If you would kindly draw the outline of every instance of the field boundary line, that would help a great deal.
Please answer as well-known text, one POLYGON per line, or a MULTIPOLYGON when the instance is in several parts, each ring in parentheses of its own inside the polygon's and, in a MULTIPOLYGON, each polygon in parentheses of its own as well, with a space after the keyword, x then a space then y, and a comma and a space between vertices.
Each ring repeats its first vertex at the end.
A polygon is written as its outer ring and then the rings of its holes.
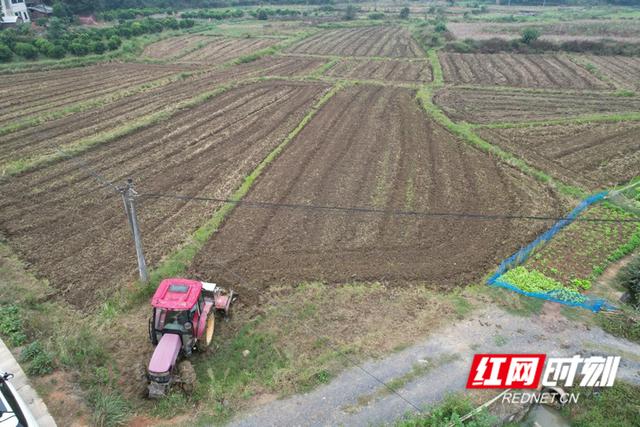
POLYGON ((640 112, 632 112, 628 113, 600 114, 578 116, 566 118, 531 121, 478 124, 469 125, 474 129, 508 129, 517 128, 540 127, 559 125, 563 125, 597 123, 610 123, 627 122, 640 121, 640 112))
POLYGON ((340 62, 341 62, 341 58, 337 57, 333 57, 333 58, 327 61, 323 64, 315 69, 306 76, 312 78, 317 78, 319 79, 328 76, 324 76, 325 73, 334 67, 340 62))
POLYGON ((469 84, 459 84, 451 83, 446 86, 451 89, 464 90, 489 91, 494 92, 506 92, 530 94, 551 95, 605 95, 616 96, 617 89, 586 90, 582 90, 547 88, 540 88, 516 86, 485 85, 469 84))
POLYGON ((545 172, 535 168, 519 157, 492 144, 483 139, 474 132, 472 126, 467 123, 457 123, 453 121, 436 105, 432 101, 433 90, 429 87, 424 87, 417 92, 416 97, 425 112, 433 118, 438 123, 470 145, 484 152, 489 153, 494 155, 506 164, 513 167, 543 183, 550 184, 556 188, 562 193, 574 197, 583 197, 587 194, 583 189, 568 185, 563 182, 552 177, 545 172))
MULTIPOLYGON (((150 280, 139 295, 145 297, 155 291, 157 284, 165 277, 179 275, 185 272, 194 257, 214 233, 218 231, 225 220, 233 211, 238 203, 225 203, 216 210, 212 217, 202 225, 175 251, 162 260, 157 267, 150 271, 150 280)), ((241 200, 251 189, 255 181, 272 162, 277 159, 284 150, 297 136, 331 98, 348 85, 344 83, 338 83, 326 92, 310 109, 298 124, 283 140, 280 144, 269 153, 243 181, 229 198, 233 200, 241 200)))
POLYGON ((62 145, 61 149, 67 154, 56 153, 30 158, 13 160, 1 166, 2 170, 0 177, 8 177, 31 171, 40 167, 51 164, 63 159, 80 154, 96 146, 107 143, 158 123, 171 117, 182 110, 195 107, 231 89, 263 80, 259 78, 250 78, 221 85, 212 90, 188 99, 154 113, 149 114, 118 127, 101 132, 95 135, 75 142, 62 145))
POLYGON ((427 58, 419 57, 392 57, 370 56, 346 56, 331 54, 322 54, 300 53, 295 53, 283 52, 278 54, 279 56, 292 57, 299 57, 314 58, 325 59, 338 58, 344 60, 360 60, 383 61, 417 62, 428 62, 427 58))
POLYGON ((431 65, 432 70, 432 89, 440 88, 444 86, 444 82, 443 71, 437 54, 437 50, 433 49, 429 49, 427 52, 427 56, 431 65))

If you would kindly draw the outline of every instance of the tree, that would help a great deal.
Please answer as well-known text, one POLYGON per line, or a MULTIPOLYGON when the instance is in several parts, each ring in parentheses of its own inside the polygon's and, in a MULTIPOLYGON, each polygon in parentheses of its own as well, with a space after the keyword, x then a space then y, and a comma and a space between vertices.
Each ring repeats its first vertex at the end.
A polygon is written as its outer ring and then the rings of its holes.
POLYGON ((522 31, 521 37, 521 41, 526 44, 530 44, 535 41, 540 37, 540 31, 534 28, 527 28, 522 31))
POLYGON ((401 10, 399 15, 400 19, 408 19, 410 14, 410 9, 407 7, 403 7, 401 10))
POLYGON ((357 11, 356 7, 350 4, 346 7, 344 18, 346 20, 354 20, 356 17, 357 11))
POLYGON ((26 43, 19 42, 15 44, 14 52, 18 55, 30 60, 37 58, 38 54, 37 49, 33 45, 26 43))
POLYGON ((266 11, 263 9, 258 10, 258 11, 256 16, 258 20, 266 20, 268 19, 268 15, 266 11))
POLYGON ((438 32, 439 33, 443 33, 447 31, 447 28, 445 23, 441 21, 438 21, 434 27, 434 31, 438 32))
POLYGON ((4 44, 0 44, 0 62, 7 62, 11 61, 13 56, 13 52, 5 45, 4 44))
POLYGON ((53 5, 53 16, 57 18, 66 19, 70 18, 74 15, 73 14, 71 10, 67 4, 61 1, 56 1, 53 5))

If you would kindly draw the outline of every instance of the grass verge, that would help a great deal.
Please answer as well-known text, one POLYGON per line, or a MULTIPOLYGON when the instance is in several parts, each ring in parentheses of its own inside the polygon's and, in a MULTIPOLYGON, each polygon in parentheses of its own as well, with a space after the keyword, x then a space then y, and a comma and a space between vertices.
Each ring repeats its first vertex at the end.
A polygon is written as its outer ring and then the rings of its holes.
POLYGON ((521 122, 513 122, 480 124, 471 126, 472 128, 499 129, 538 127, 558 125, 565 125, 576 124, 574 125, 593 123, 613 123, 629 121, 640 121, 640 112, 629 112, 631 113, 607 114, 592 114, 568 118, 544 120, 521 122))

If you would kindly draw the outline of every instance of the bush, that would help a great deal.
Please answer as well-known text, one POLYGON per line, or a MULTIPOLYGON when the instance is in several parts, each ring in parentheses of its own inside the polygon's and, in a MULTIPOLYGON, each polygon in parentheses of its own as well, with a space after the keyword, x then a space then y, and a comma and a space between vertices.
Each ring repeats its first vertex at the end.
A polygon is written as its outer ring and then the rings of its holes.
POLYGON ((437 22, 434 28, 435 31, 439 33, 443 33, 447 31, 448 30, 445 23, 443 22, 437 22))
POLYGON ((121 45, 122 44, 122 40, 117 36, 113 36, 111 37, 110 37, 107 43, 107 46, 109 50, 114 50, 118 49, 121 45))
POLYGON ((343 19, 348 20, 354 20, 356 17, 357 11, 356 7, 352 5, 348 5, 345 11, 345 13, 343 17, 343 19))
POLYGON ((91 52, 95 53, 96 54, 103 54, 106 50, 107 49, 104 43, 100 41, 95 41, 97 42, 91 42, 89 47, 91 52))
POLYGON ((629 303, 636 307, 640 307, 640 256, 636 256, 629 264, 619 271, 616 277, 616 281, 626 289, 629 293, 629 303))
POLYGON ((402 19, 408 19, 410 14, 410 9, 407 7, 403 7, 400 12, 399 14, 399 18, 402 19))
POLYGON ((13 56, 13 52, 5 45, 4 44, 0 44, 0 62, 9 62, 11 61, 13 56))
POLYGON ((27 43, 17 42, 14 49, 14 53, 19 56, 24 57, 25 59, 32 60, 38 57, 38 50, 32 45, 27 43))
POLYGON ((59 45, 53 45, 52 47, 46 54, 49 58, 59 59, 63 58, 66 54, 66 50, 63 46, 59 45))
POLYGON ((38 50, 40 54, 47 55, 53 47, 55 45, 49 41, 43 38, 38 38, 32 43, 35 45, 38 50))
POLYGON ((256 18, 259 20, 266 20, 268 19, 268 15, 266 11, 264 9, 260 9, 257 13, 256 18))
POLYGON ((381 12, 373 12, 368 15, 368 19, 373 20, 380 20, 385 18, 385 14, 381 12))
POLYGON ((75 41, 70 44, 69 49, 72 54, 79 56, 83 56, 88 54, 89 52, 89 47, 84 43, 79 41, 75 41))
POLYGON ((43 348, 39 341, 34 341, 23 349, 21 353, 21 361, 26 362, 30 362, 27 367, 27 373, 30 375, 45 375, 53 371, 53 359, 50 353, 43 348))
POLYGON ((530 44, 535 41, 540 37, 540 31, 534 28, 527 28, 522 31, 521 37, 521 41, 525 44, 530 44))

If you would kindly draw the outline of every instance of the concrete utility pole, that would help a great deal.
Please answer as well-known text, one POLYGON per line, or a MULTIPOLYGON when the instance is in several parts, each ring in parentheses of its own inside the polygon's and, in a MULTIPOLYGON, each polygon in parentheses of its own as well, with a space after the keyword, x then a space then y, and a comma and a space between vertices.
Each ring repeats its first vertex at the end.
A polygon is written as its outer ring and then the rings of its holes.
POLYGON ((130 177, 124 187, 119 189, 123 199, 125 210, 134 240, 137 258, 140 280, 144 283, 148 283, 149 279, 142 244, 135 207, 135 198, 138 196, 133 187, 133 181, 130 177))

